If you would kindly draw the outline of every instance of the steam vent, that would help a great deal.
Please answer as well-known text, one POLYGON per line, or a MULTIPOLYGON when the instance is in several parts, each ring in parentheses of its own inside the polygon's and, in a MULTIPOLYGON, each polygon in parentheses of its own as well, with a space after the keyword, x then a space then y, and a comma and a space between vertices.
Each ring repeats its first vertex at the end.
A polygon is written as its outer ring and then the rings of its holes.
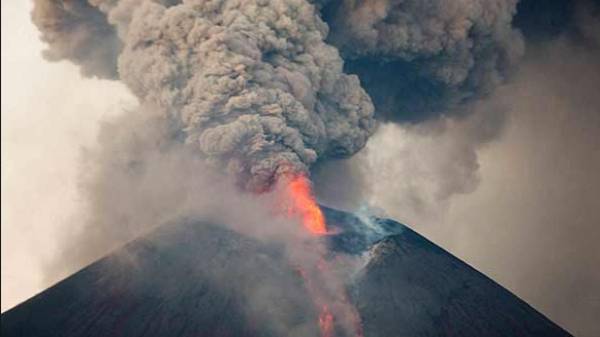
MULTIPOLYGON (((318 314, 297 270, 287 262, 283 248, 271 243, 264 243, 216 225, 185 220, 177 225, 165 226, 92 264, 27 301, 1 315, 1 336, 6 337, 113 337, 254 336, 319 336, 318 314)), ((347 287, 349 299, 357 309, 365 337, 486 336, 528 336, 549 337, 570 335, 520 299, 482 274, 405 226, 392 220, 375 218, 366 220, 345 212, 323 208, 326 219, 336 234, 323 237, 332 255, 369 256, 368 262, 361 268, 347 287)))

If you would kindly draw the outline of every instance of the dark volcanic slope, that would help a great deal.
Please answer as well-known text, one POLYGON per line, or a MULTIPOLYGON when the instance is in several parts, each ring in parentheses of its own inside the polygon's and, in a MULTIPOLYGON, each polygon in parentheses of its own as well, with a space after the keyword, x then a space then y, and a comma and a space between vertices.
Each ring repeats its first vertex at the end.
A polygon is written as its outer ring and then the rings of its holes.
POLYGON ((282 251, 276 247, 269 247, 223 228, 196 223, 188 223, 172 227, 166 226, 143 240, 137 240, 120 251, 91 265, 29 300, 2 314, 1 337, 21 336, 34 337, 58 336, 71 337, 123 337, 150 336, 154 337, 199 336, 314 336, 318 336, 317 318, 310 298, 304 291, 302 280, 283 258, 282 251), (298 289, 292 294, 288 289, 298 289))
POLYGON ((372 337, 407 336, 425 336, 472 337, 481 336, 498 337, 531 336, 547 337, 570 336, 567 332, 546 318, 520 299, 487 277, 411 230, 407 229, 400 234, 386 238, 375 246, 372 251, 372 258, 359 277, 354 286, 356 303, 363 321, 366 336, 372 337))
MULTIPOLYGON (((175 226, 166 226, 142 240, 137 240, 117 253, 95 263, 2 315, 2 336, 44 337, 49 336, 79 337, 88 336, 168 337, 187 336, 318 336, 315 311, 299 276, 288 264, 280 247, 266 245, 220 227, 196 223, 186 223, 175 226)), ((503 288, 467 265, 399 223, 384 219, 361 219, 350 214, 325 208, 328 223, 341 233, 329 238, 330 247, 341 254, 359 254, 370 248, 372 258, 351 287, 351 293, 363 320, 365 337, 488 336, 528 336, 549 337, 570 335, 503 288)))

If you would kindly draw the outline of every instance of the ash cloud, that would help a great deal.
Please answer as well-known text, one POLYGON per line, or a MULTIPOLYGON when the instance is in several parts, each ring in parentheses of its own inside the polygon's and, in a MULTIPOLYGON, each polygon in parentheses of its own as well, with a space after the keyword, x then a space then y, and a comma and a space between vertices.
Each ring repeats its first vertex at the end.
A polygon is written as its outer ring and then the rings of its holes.
MULTIPOLYGON (((345 71, 359 75, 362 84, 373 100, 377 117, 383 124, 380 131, 369 144, 365 152, 341 165, 355 168, 341 172, 352 172, 343 178, 365 187, 361 194, 376 194, 377 188, 363 182, 381 179, 402 181, 403 185, 392 206, 400 203, 406 212, 402 218, 408 219, 428 213, 434 222, 452 197, 474 191, 480 181, 477 151, 501 135, 506 123, 506 107, 502 104, 490 104, 488 99, 498 87, 510 80, 525 52, 525 42, 520 29, 512 24, 517 10, 517 1, 409 1, 377 0, 369 1, 333 0, 324 3, 322 9, 324 20, 330 25, 331 31, 327 41, 338 47, 345 60, 345 71), (431 210, 431 205, 441 205, 435 210, 431 210)), ((328 203, 341 204, 328 198, 332 189, 321 169, 317 177, 320 194, 326 198, 328 203)))
MULTIPOLYGON (((374 49, 363 49, 351 50, 346 62, 346 70, 356 64, 364 70, 360 77, 364 87, 372 96, 378 118, 384 120, 378 132, 369 143, 365 150, 349 160, 326 163, 317 167, 315 173, 319 195, 328 203, 346 209, 356 209, 359 200, 368 200, 372 196, 388 208, 402 210, 393 214, 404 220, 417 219, 422 223, 435 222, 442 219, 453 198, 474 192, 481 181, 479 152, 499 141, 510 122, 511 98, 495 99, 495 90, 483 95, 475 95, 460 103, 450 104, 435 93, 434 87, 426 87, 427 97, 421 98, 429 104, 438 105, 439 109, 428 106, 422 110, 413 102, 407 105, 408 113, 387 117, 378 95, 398 113, 408 95, 421 96, 419 83, 433 83, 431 77, 414 76, 414 71, 425 65, 417 59, 389 60, 382 54, 362 55, 374 49), (393 198, 388 194, 389 186, 374 184, 379 181, 396 185, 393 198), (349 185, 356 187, 344 189, 344 199, 335 198, 342 187, 349 185), (331 167, 338 174, 333 179, 322 167, 331 167), (378 87, 374 89, 370 87, 370 81, 378 87), (396 96, 392 91, 398 91, 401 95, 396 96)), ((514 50, 515 62, 523 57, 525 38, 531 54, 542 45, 567 40, 574 46, 590 48, 598 44, 599 33, 598 4, 592 1, 553 1, 541 3, 529 0, 523 0, 517 4, 496 7, 514 14, 512 22, 509 16, 497 15, 494 27, 507 36, 514 34, 514 41, 473 40, 470 45, 504 43, 514 50)), ((409 11, 405 1, 396 9, 387 1, 358 2, 329 1, 323 6, 324 17, 332 26, 331 42, 336 43, 336 24, 340 26, 341 42, 358 37, 351 31, 363 29, 375 35, 362 42, 377 46, 377 36, 385 36, 383 27, 395 21, 384 19, 391 16, 391 11, 409 11), (360 18, 373 11, 379 14, 377 22, 373 17, 368 30, 359 24, 341 29, 343 23, 360 22, 360 18), (359 17, 343 16, 345 6, 352 8, 359 17), (380 8, 374 4, 387 5, 380 8)), ((499 90, 519 78, 520 67, 516 66, 505 68, 507 77, 496 83, 499 90)), ((462 13, 476 13, 475 9, 490 6, 492 2, 482 2, 476 6, 466 7, 462 13)), ((448 19, 460 11, 448 11, 438 15, 448 19)), ((408 23, 400 21, 396 24, 408 30, 408 23)), ((418 15, 427 16, 425 6, 418 15)), ((413 24, 427 25, 427 19, 413 24)), ((459 62, 459 66, 469 67, 466 63, 459 62)), ((467 40, 475 37, 465 34, 467 40)), ((446 57, 442 59, 450 62, 451 58, 446 57)), ((453 3, 446 6, 459 6, 453 3)), ((407 14, 405 19, 413 17, 407 14)))
MULTIPOLYGON (((46 56, 52 60, 66 59, 80 65, 84 75, 121 79, 140 100, 140 110, 104 127, 100 147, 89 154, 82 187, 90 200, 89 218, 80 242, 91 242, 90 259, 116 244, 166 220, 186 214, 228 213, 210 200, 203 204, 206 194, 219 200, 239 194, 218 171, 228 171, 245 190, 262 191, 272 187, 278 176, 290 171, 309 172, 313 166, 321 193, 338 201, 339 190, 329 189, 332 171, 342 166, 348 175, 336 175, 339 185, 360 181, 361 188, 342 190, 347 203, 355 204, 369 193, 388 203, 386 208, 400 219, 424 219, 423 214, 441 214, 452 205, 453 197, 473 192, 481 180, 479 153, 499 138, 515 116, 508 112, 512 96, 494 100, 495 90, 520 74, 514 66, 523 58, 525 41, 535 51, 539 43, 554 44, 558 39, 588 51, 598 45, 597 5, 591 1, 549 2, 543 11, 536 10, 535 0, 423 1, 376 0, 362 1, 342 0, 316 1, 314 5, 304 0, 207 1, 82 0, 69 2, 36 0, 32 17, 49 46, 46 56), (375 117, 383 122, 382 130, 363 152, 348 160, 334 162, 329 159, 348 157, 362 149, 377 127, 375 117), (390 196, 390 181, 400 185, 390 196)), ((253 200, 239 198, 240 214, 246 214, 243 205, 256 205, 253 200)), ((437 228, 431 236, 442 238, 452 230, 437 228)), ((566 52, 556 64, 574 62, 566 52)))
POLYGON ((31 14, 32 21, 39 29, 41 33, 41 40, 48 44, 48 48, 44 52, 44 57, 51 61, 67 60, 80 65, 83 76, 96 76, 100 78, 117 78, 117 58, 121 45, 121 41, 117 38, 115 28, 109 24, 105 15, 95 6, 85 1, 35 0, 34 8, 31 14))
POLYGON ((600 252, 596 243, 600 236, 598 202, 600 160, 600 101, 597 94, 600 83, 599 7, 590 1, 573 2, 570 16, 554 26, 554 18, 564 15, 553 11, 527 14, 541 16, 530 18, 541 26, 520 26, 528 40, 527 52, 515 75, 486 99, 472 104, 474 111, 462 117, 436 119, 414 125, 383 124, 363 152, 344 163, 352 168, 348 179, 357 179, 365 189, 361 190, 362 199, 384 208, 392 217, 406 222, 430 239, 457 255, 521 297, 545 315, 577 336, 593 337, 599 334, 597 319, 600 277, 597 266, 600 252), (544 25, 548 23, 557 28, 555 33, 544 25))
POLYGON ((217 161, 235 175, 250 190, 262 190, 273 183, 278 176, 289 171, 304 172, 320 157, 349 156, 362 148, 375 127, 372 103, 360 86, 358 77, 342 73, 342 61, 336 50, 323 42, 327 28, 316 14, 313 6, 304 1, 259 1, 240 4, 236 2, 208 2, 186 3, 168 9, 148 2, 137 9, 129 28, 126 47, 119 61, 122 78, 142 100, 154 102, 182 126, 187 143, 196 148, 211 161, 217 161))
MULTIPOLYGON (((152 104, 170 118, 168 122, 180 129, 182 140, 208 161, 236 176, 245 189, 257 191, 269 189, 280 175, 290 172, 308 172, 309 168, 320 157, 347 157, 362 148, 375 129, 374 112, 370 98, 361 87, 357 76, 342 73, 343 62, 336 49, 323 42, 328 28, 321 20, 313 5, 303 0, 292 1, 253 1, 242 4, 236 1, 190 1, 170 6, 151 1, 100 3, 95 5, 106 12, 110 21, 116 23, 124 47, 118 59, 120 77, 138 97, 143 104, 152 104)), ((60 36, 51 41, 51 50, 60 47, 59 40, 60 36)), ((87 43, 93 43, 94 37, 89 33, 87 43)), ((54 20, 60 21, 63 17, 55 15, 54 20)), ((87 10, 94 7, 82 4, 87 10)), ((38 24, 43 31, 48 27, 38 24)))
POLYGON ((418 122, 439 116, 462 112, 457 106, 488 95, 507 78, 524 51, 524 43, 519 31, 513 28, 511 24, 517 1, 480 0, 476 1, 449 1, 430 0, 426 1, 380 0, 359 1, 347 0, 332 0, 326 4, 323 10, 325 19, 330 25, 332 31, 328 40, 339 48, 346 61, 347 72, 358 74, 366 89, 373 99, 379 117, 386 120, 405 122, 418 122))
MULTIPOLYGON (((307 173, 315 163, 334 158, 348 157, 362 149, 376 128, 374 108, 379 119, 397 122, 418 122, 444 115, 466 115, 471 109, 469 103, 490 93, 504 81, 523 52, 523 41, 519 32, 511 26, 516 1, 470 1, 464 2, 372 0, 363 3, 343 0, 309 2, 305 0, 283 1, 258 0, 245 3, 230 0, 200 1, 80 1, 67 5, 60 2, 37 2, 34 19, 50 46, 49 51, 69 49, 53 57, 82 61, 73 54, 96 40, 96 31, 101 31, 103 40, 119 40, 118 55, 90 55, 88 59, 103 64, 118 64, 118 76, 138 97, 143 104, 151 104, 168 116, 169 123, 180 130, 179 139, 212 164, 233 174, 244 189, 256 191, 269 190, 280 175, 291 171, 307 173), (76 23, 85 33, 76 41, 58 24, 46 25, 42 22, 76 23)), ((84 63, 81 68, 91 73, 84 63)))

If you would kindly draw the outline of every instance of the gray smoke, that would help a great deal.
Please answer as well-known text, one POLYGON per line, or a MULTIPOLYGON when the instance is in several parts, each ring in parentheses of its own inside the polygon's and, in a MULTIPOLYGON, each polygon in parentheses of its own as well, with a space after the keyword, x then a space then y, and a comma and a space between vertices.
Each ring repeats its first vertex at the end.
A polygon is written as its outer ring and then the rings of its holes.
POLYGON ((346 72, 356 73, 374 101, 380 118, 396 121, 420 121, 439 114, 463 114, 470 109, 459 105, 487 94, 503 81, 523 52, 523 42, 519 32, 511 27, 516 0, 483 0, 455 2, 375 0, 363 2, 344 0, 320 1, 315 6, 306 0, 260 0, 245 2, 230 0, 198 1, 104 0, 66 2, 58 1, 37 1, 33 17, 49 47, 51 59, 68 59, 80 64, 85 74, 109 76, 118 62, 118 77, 128 85, 144 105, 151 105, 163 112, 172 126, 180 131, 176 136, 209 162, 234 174, 247 190, 264 190, 270 188, 279 175, 292 171, 306 173, 318 159, 348 157, 362 148, 376 127, 372 102, 356 76, 344 73, 344 63, 336 47, 346 59, 346 72))
MULTIPOLYGON (((190 148, 183 146, 172 136, 176 130, 171 129, 160 111, 149 107, 141 107, 104 121, 101 125, 98 138, 98 145, 84 149, 78 184, 82 198, 82 206, 67 224, 69 230, 62 233, 59 255, 46 266, 45 277, 48 284, 52 284, 130 241, 144 235, 162 225, 181 222, 187 219, 214 224, 221 224, 245 235, 272 242, 285 242, 298 259, 310 257, 311 252, 297 251, 292 244, 296 235, 307 235, 296 221, 277 216, 272 206, 279 195, 272 193, 257 195, 239 192, 231 177, 211 167, 190 148)), ((135 262, 135 256, 120 256, 125 263, 135 262)))
POLYGON ((372 103, 355 76, 342 73, 343 63, 336 49, 323 42, 328 28, 319 18, 313 5, 303 0, 291 1, 257 1, 242 3, 235 1, 189 1, 168 7, 154 1, 128 1, 97 4, 117 26, 124 47, 118 59, 119 76, 139 98, 144 105, 151 105, 168 116, 170 124, 180 131, 179 137, 209 162, 234 174, 242 185, 249 190, 264 190, 270 187, 279 175, 289 172, 308 172, 309 168, 320 157, 346 157, 361 149, 375 129, 372 103))
POLYGON ((115 33, 114 27, 109 24, 105 15, 97 8, 84 1, 36 0, 31 16, 34 23, 39 29, 41 33, 41 39, 48 44, 48 48, 43 55, 50 61, 68 60, 80 65, 82 74, 86 76, 97 76, 101 78, 117 78, 117 58, 121 43, 115 33))
MULTIPOLYGON (((472 0, 468 1, 332 0, 324 3, 322 12, 332 31, 327 40, 339 48, 345 60, 345 71, 357 74, 373 101, 378 119, 389 122, 369 145, 362 158, 352 159, 353 175, 344 178, 364 186, 362 194, 386 193, 363 182, 375 180, 401 181, 402 187, 396 191, 393 205, 386 205, 405 210, 404 219, 440 213, 452 196, 473 192, 480 182, 477 151, 500 135, 506 123, 506 108, 500 104, 490 105, 485 98, 510 78, 524 52, 524 41, 519 30, 513 27, 512 20, 516 12, 517 1, 472 0), (400 177, 396 174, 401 166, 404 174, 400 177), (400 127, 403 132, 389 132, 400 127), (384 151, 394 154, 385 157, 384 151), (360 174, 369 176, 361 179, 360 174)), ((333 204, 341 204, 328 196, 334 193, 329 186, 319 186, 320 194, 333 204)), ((325 181, 323 171, 319 171, 319 185, 325 181)))
POLYGON ((448 114, 450 109, 458 105, 486 95, 504 81, 523 53, 524 45, 520 32, 511 26, 517 0, 471 0, 467 1, 419 0, 370 0, 366 1, 344 0, 333 0, 324 7, 325 16, 332 29, 329 41, 340 49, 347 62, 347 71, 358 74, 373 99, 379 116, 394 121, 419 121, 441 114, 448 114))
POLYGON ((137 8, 130 25, 125 49, 119 60, 121 77, 143 101, 153 102, 180 123, 187 142, 211 160, 216 160, 241 179, 250 190, 262 189, 272 184, 277 176, 288 171, 305 172, 321 156, 348 156, 361 149, 374 129, 373 108, 369 98, 361 88, 357 77, 342 73, 342 61, 336 50, 323 42, 327 29, 316 14, 312 5, 301 1, 265 1, 247 2, 242 6, 236 1, 192 2, 168 8, 147 2, 137 8))

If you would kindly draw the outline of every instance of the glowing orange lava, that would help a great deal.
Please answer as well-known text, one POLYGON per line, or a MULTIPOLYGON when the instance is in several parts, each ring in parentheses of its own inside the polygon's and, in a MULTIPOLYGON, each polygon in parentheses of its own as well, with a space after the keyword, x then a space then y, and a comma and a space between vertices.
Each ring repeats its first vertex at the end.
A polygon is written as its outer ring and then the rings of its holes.
POLYGON ((333 335, 334 330, 333 315, 329 309, 327 305, 323 305, 319 316, 319 325, 321 332, 322 337, 332 337, 333 335))
MULTIPOLYGON (((299 269, 300 274, 304 280, 308 291, 319 311, 318 321, 321 337, 334 337, 341 325, 346 327, 350 324, 340 323, 340 319, 352 319, 354 333, 355 337, 362 337, 362 330, 358 313, 348 300, 341 284, 336 280, 336 290, 324 290, 323 285, 328 279, 330 284, 334 277, 324 254, 323 252, 314 266, 305 266, 299 269)), ((328 234, 325 218, 314 197, 309 179, 305 175, 300 174, 287 177, 284 188, 289 200, 287 207, 288 217, 299 217, 304 228, 313 235, 319 236, 328 234)), ((346 332, 343 336, 350 336, 346 332)))
POLYGON ((304 175, 297 175, 292 177, 286 187, 292 203, 291 207, 288 209, 291 216, 297 214, 301 217, 303 225, 310 233, 317 235, 323 235, 327 234, 327 229, 322 211, 317 204, 312 193, 310 182, 304 175))

